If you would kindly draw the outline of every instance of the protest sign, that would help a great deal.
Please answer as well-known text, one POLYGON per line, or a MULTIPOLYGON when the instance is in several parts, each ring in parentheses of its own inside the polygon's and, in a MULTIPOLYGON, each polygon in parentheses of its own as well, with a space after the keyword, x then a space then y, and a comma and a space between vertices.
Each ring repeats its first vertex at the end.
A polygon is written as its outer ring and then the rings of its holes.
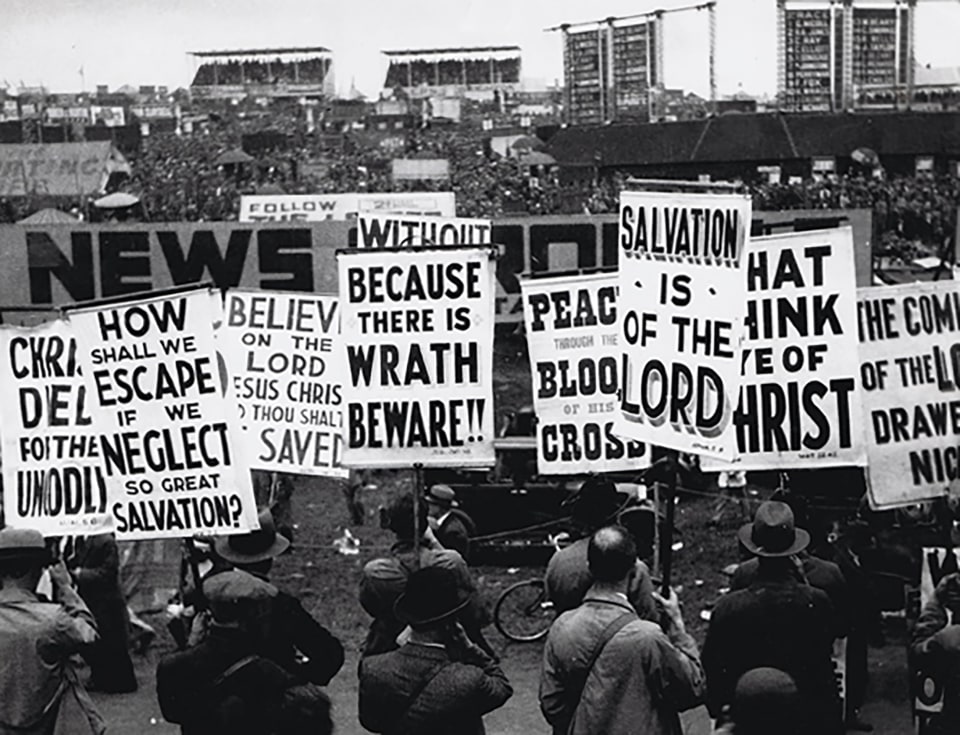
POLYGON ((219 295, 207 289, 141 300, 79 308, 68 315, 77 341, 77 352, 89 399, 93 430, 100 447, 101 463, 118 538, 131 539, 241 533, 258 526, 256 506, 240 428, 236 398, 216 346, 214 325, 223 318, 219 295))
POLYGON ((642 469, 650 464, 649 447, 643 443, 623 440, 613 432, 613 421, 618 405, 619 371, 619 323, 617 317, 616 274, 592 275, 521 280, 521 286, 534 401, 537 416, 538 471, 545 475, 642 469))
POLYGON ((311 222, 327 220, 345 220, 355 217, 360 213, 387 212, 451 217, 455 217, 455 194, 451 192, 400 192, 394 193, 361 193, 282 195, 249 195, 241 197, 239 220, 243 222, 269 222, 290 221, 311 222))
POLYGON ((858 289, 858 308, 860 375, 869 467, 868 482, 871 504, 877 508, 890 508, 940 496, 960 490, 960 400, 956 395, 960 384, 960 283, 953 281, 858 289))
POLYGON ((225 322, 218 338, 230 363, 243 426, 250 446, 249 465, 253 469, 346 478, 348 472, 340 467, 342 415, 341 398, 343 356, 339 336, 339 317, 336 297, 250 291, 229 291, 225 300, 225 322))
POLYGON ((494 273, 490 249, 443 248, 428 251, 370 250, 338 254, 342 340, 345 344, 348 376, 344 384, 345 428, 344 464, 351 467, 480 466, 494 463, 492 383, 494 273))
POLYGON ((623 437, 683 451, 728 459, 736 454, 736 435, 733 415, 740 386, 741 338, 745 305, 745 282, 740 265, 751 215, 750 198, 741 195, 628 192, 621 193, 618 292, 620 329, 621 397, 613 429, 623 437))
MULTIPOLYGON (((914 705, 918 734, 941 732, 936 726, 943 711, 945 688, 948 682, 942 667, 931 666, 929 662, 913 659, 911 677, 914 683, 912 690, 915 694, 914 705)), ((936 587, 946 575, 960 572, 960 549, 928 547, 922 550, 919 596, 920 611, 934 599, 936 587)), ((952 612, 947 609, 947 624, 956 624, 960 621, 953 619, 952 612)))
MULTIPOLYGON (((846 227, 754 238, 748 242, 745 271, 747 300, 743 348, 743 383, 734 419, 738 440, 738 455, 732 466, 744 470, 807 468, 866 464, 859 382, 859 363, 853 341, 857 326, 856 294, 852 231, 846 227)), ((701 464, 704 469, 718 469, 720 464, 708 459, 701 464)))
POLYGON ((358 236, 356 246, 364 248, 376 248, 413 246, 478 245, 491 244, 491 221, 482 219, 452 218, 396 214, 374 214, 360 213, 358 220, 358 236))
POLYGON ((99 447, 91 430, 90 407, 76 357, 76 344, 69 326, 61 319, 34 328, 0 327, 0 406, 0 433, 3 445, 3 506, 5 521, 8 525, 33 528, 48 536, 101 533, 112 529, 112 518, 108 511, 106 482, 99 464, 99 447))

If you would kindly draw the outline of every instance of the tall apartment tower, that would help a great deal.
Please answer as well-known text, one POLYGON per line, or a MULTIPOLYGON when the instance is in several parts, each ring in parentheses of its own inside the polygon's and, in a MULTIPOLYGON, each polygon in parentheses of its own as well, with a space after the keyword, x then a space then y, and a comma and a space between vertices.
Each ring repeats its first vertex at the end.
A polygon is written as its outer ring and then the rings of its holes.
POLYGON ((777 0, 777 50, 778 96, 781 110, 794 111, 840 111, 856 109, 865 98, 888 95, 893 107, 907 106, 912 95, 915 0, 777 0))
POLYGON ((619 20, 610 18, 584 30, 573 30, 567 25, 562 26, 564 46, 565 110, 566 122, 573 124, 598 124, 621 120, 649 120, 654 114, 656 90, 662 89, 663 54, 662 50, 663 26, 662 13, 639 20, 619 20))

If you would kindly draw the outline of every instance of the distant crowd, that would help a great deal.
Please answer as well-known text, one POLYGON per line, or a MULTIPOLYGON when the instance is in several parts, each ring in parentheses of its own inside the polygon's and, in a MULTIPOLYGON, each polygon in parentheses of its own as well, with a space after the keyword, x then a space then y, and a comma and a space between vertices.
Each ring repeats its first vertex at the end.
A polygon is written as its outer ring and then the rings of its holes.
MULTIPOLYGON (((257 151, 253 163, 221 167, 217 159, 224 151, 239 148, 243 126, 224 119, 196 135, 157 134, 144 138, 141 150, 132 157, 133 178, 120 185, 142 197, 144 216, 153 221, 210 221, 237 220, 241 194, 373 192, 444 189, 455 191, 459 216, 488 217, 575 213, 597 214, 616 211, 624 177, 620 173, 573 183, 560 181, 556 167, 524 163, 524 156, 503 156, 490 149, 487 132, 463 124, 454 129, 424 129, 397 134, 395 147, 382 147, 381 140, 353 132, 331 135, 306 135, 295 126, 286 131, 288 144, 282 149, 257 151), (390 166, 394 157, 445 158, 450 162, 450 181, 393 181, 390 166)), ((950 244, 955 235, 960 179, 954 176, 874 176, 858 175, 827 175, 798 182, 749 184, 755 211, 868 208, 874 211, 882 249, 905 251, 921 246, 932 252, 950 244)), ((37 208, 36 201, 0 199, 0 222, 16 222, 37 208)), ((86 203, 75 202, 77 211, 86 203)))

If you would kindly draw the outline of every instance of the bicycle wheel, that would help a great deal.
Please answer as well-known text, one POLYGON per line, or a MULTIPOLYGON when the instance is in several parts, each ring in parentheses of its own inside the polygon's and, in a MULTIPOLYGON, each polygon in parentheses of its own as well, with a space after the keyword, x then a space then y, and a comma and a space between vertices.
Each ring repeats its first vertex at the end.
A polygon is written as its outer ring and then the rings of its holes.
POLYGON ((535 641, 545 636, 554 618, 553 604, 547 600, 544 582, 538 578, 513 584, 502 593, 496 603, 494 610, 494 623, 499 632, 512 641, 521 642, 535 641))

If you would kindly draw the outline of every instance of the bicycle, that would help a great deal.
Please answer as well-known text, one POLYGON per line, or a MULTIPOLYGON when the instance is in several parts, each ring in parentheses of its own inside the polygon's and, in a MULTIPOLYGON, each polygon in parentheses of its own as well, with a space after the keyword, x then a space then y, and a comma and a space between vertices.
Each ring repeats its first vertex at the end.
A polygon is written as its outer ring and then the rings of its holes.
POLYGON ((547 634, 555 616, 554 604, 547 599, 544 579, 530 579, 512 584, 499 597, 494 608, 494 624, 498 631, 508 639, 515 642, 531 642, 541 639, 547 634))

